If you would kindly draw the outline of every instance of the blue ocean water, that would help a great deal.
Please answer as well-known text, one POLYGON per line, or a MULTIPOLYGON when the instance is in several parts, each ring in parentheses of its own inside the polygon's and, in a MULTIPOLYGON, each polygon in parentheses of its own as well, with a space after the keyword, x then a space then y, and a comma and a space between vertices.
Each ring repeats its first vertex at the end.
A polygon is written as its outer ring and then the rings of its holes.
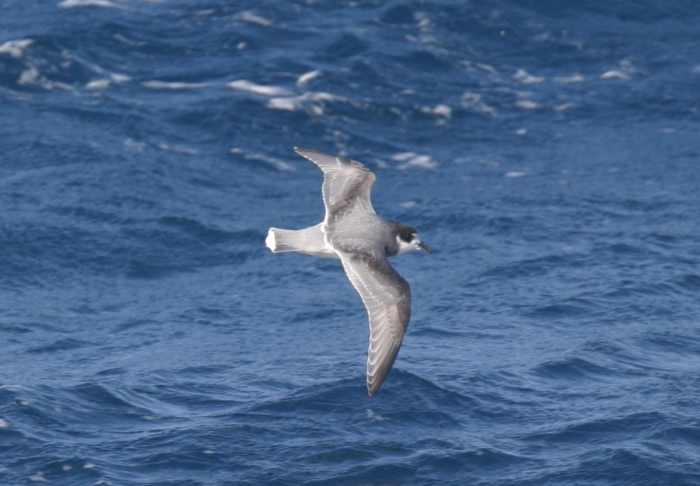
POLYGON ((0 0, 0 484, 105 485, 700 485, 700 59, 700 5, 694 0, 593 2, 360 0, 348 2, 183 0, 0 0), (290 150, 295 144, 344 154, 367 164, 377 175, 372 204, 381 216, 415 225, 434 252, 429 256, 411 252, 392 261, 413 287, 413 317, 393 371, 375 397, 367 397, 364 381, 367 337, 366 313, 337 261, 292 254, 271 254, 262 244, 269 226, 301 228, 321 221, 320 171, 290 150))

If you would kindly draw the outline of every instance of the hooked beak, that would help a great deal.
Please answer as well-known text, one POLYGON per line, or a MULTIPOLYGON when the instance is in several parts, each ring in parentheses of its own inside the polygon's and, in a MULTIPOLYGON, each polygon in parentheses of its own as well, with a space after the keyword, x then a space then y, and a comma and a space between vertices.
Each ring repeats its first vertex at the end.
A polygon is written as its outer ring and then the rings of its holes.
POLYGON ((422 242, 418 242, 417 246, 424 251, 429 254, 431 253, 431 249, 426 245, 422 242))

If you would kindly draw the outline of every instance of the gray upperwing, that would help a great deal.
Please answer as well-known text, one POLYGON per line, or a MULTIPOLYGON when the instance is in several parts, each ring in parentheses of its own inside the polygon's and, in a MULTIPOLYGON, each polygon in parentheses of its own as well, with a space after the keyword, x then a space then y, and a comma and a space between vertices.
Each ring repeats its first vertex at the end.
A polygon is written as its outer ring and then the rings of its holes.
POLYGON ((326 210, 325 224, 331 224, 345 213, 358 210, 374 213, 370 198, 371 187, 376 179, 375 175, 368 169, 358 162, 344 157, 331 154, 312 149, 293 147, 296 153, 306 158, 318 166, 324 172, 324 181, 322 187, 323 198, 326 210))
POLYGON ((376 252, 349 253, 339 252, 344 269, 350 281, 359 294, 368 312, 370 335, 367 363, 367 387, 370 397, 377 391, 388 374, 399 351, 410 317, 410 286, 391 266, 383 255, 376 252))

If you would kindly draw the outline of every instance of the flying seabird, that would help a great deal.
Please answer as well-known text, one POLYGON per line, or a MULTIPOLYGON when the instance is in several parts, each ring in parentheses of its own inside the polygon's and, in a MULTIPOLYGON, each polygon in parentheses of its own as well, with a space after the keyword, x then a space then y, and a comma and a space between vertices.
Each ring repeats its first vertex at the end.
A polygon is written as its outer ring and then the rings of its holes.
POLYGON ((397 355, 410 317, 410 288, 408 282, 388 263, 387 258, 417 249, 430 253, 430 249, 419 239, 417 229, 409 225, 384 219, 376 215, 370 200, 370 189, 376 178, 372 172, 357 161, 311 149, 295 147, 294 151, 317 165, 324 173, 322 192, 326 216, 320 224, 300 230, 270 228, 265 241, 266 246, 273 252, 293 251, 321 257, 339 258, 349 280, 360 296, 368 313, 370 335, 367 362, 366 383, 370 397, 378 390, 390 370, 397 355))

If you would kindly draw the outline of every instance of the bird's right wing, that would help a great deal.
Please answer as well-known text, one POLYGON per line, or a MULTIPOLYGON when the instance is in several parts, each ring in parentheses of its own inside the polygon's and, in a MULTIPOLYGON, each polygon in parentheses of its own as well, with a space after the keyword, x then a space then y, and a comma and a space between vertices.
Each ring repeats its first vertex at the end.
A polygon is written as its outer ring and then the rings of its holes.
POLYGON ((374 174, 360 163, 345 157, 330 154, 312 149, 294 147, 294 151, 317 165, 324 172, 324 181, 322 187, 323 198, 326 210, 325 224, 332 224, 336 218, 349 211, 358 209, 369 212, 374 213, 370 199, 370 189, 376 178, 374 174))
POLYGON ((338 252, 347 276, 359 294, 367 310, 369 323, 370 336, 367 363, 367 387, 370 397, 378 390, 390 370, 397 355, 410 318, 410 288, 407 282, 396 272, 383 255, 376 252, 350 253, 338 252))

